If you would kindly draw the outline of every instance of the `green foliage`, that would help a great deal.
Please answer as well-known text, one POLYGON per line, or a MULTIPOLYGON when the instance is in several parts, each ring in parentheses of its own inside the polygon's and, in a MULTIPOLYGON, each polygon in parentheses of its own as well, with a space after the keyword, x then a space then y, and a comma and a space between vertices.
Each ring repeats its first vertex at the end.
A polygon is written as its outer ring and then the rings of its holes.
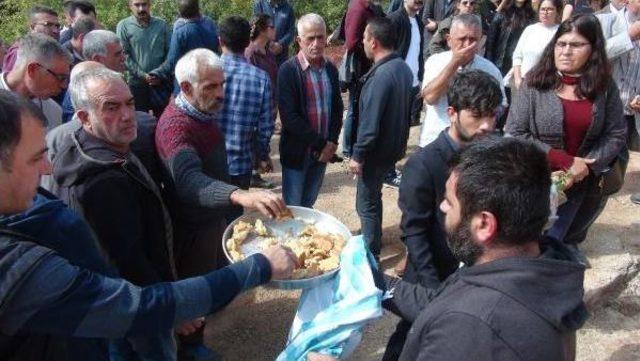
MULTIPOLYGON (((38 4, 49 6, 60 12, 61 21, 63 20, 62 7, 62 0, 0 0, 0 37, 9 43, 23 34, 27 31, 27 13, 32 6, 38 4)), ((346 8, 347 0, 289 0, 295 10, 296 16, 311 12, 318 13, 325 18, 329 29, 333 29, 339 22, 346 8)), ((250 18, 251 14, 252 0, 201 0, 201 6, 204 14, 211 16, 214 20, 218 20, 230 15, 238 15, 250 18)), ((127 0, 93 0, 97 10, 99 21, 108 29, 113 30, 120 20, 130 15, 127 5, 127 0)), ((175 0, 153 0, 153 14, 170 22, 174 21, 177 16, 177 6, 175 0)))

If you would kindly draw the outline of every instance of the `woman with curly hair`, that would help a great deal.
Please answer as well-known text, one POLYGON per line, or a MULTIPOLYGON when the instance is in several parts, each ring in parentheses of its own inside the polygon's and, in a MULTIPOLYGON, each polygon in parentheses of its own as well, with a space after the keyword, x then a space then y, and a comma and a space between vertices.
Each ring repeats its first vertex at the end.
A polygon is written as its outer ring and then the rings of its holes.
POLYGON ((625 148, 627 130, 618 89, 611 76, 611 70, 605 50, 605 41, 598 21, 594 15, 577 15, 563 22, 543 53, 539 62, 529 72, 509 113, 505 131, 513 136, 531 140, 546 152, 552 171, 567 171, 566 192, 568 201, 557 209, 559 218, 547 235, 561 240, 570 245, 576 245, 585 239, 589 228, 604 208, 608 198, 602 191, 602 174, 625 148))

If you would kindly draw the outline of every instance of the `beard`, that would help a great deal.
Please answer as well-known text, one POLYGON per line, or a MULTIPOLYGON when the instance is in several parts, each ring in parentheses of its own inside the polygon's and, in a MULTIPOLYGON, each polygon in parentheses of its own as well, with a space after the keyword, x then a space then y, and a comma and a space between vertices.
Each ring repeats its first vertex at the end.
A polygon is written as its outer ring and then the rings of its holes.
POLYGON ((482 255, 482 250, 478 245, 473 242, 473 235, 471 234, 470 219, 462 219, 458 224, 451 228, 446 228, 447 238, 447 243, 455 258, 466 265, 471 266, 475 263, 479 256, 482 255))

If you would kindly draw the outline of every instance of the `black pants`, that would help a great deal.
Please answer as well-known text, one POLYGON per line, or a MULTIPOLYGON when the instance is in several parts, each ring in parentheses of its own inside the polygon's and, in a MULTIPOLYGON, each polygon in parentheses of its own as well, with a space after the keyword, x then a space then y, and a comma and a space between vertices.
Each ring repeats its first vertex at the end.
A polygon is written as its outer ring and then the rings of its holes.
POLYGON ((599 184, 600 178, 589 174, 587 178, 567 191, 567 197, 570 198, 577 196, 578 192, 584 192, 584 198, 576 214, 567 231, 563 241, 568 244, 577 244, 583 242, 587 235, 589 229, 602 212, 607 202, 609 197, 603 195, 599 184))
POLYGON ((391 336, 387 344, 385 352, 383 356, 382 361, 394 361, 398 360, 402 352, 407 336, 412 325, 411 323, 405 320, 401 319, 398 323, 394 332, 391 336))

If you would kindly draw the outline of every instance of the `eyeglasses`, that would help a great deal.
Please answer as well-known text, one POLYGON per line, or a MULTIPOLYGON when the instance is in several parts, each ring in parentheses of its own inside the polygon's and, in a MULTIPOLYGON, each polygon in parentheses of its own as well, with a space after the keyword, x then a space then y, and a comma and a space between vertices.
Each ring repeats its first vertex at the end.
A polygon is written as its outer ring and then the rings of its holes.
POLYGON ((59 30, 62 27, 60 23, 44 21, 45 22, 37 22, 33 24, 35 25, 39 25, 50 28, 55 28, 59 30))
POLYGON ((555 45, 556 48, 561 49, 569 48, 569 50, 576 50, 584 47, 588 45, 590 45, 590 43, 586 42, 569 42, 557 41, 555 45))
POLYGON ((476 3, 476 1, 460 1, 461 5, 466 6, 474 6, 476 3))
POLYGON ((69 79, 69 74, 59 74, 54 72, 41 64, 38 63, 37 65, 41 68, 48 72, 51 75, 55 77, 58 82, 62 83, 66 83, 69 79))

